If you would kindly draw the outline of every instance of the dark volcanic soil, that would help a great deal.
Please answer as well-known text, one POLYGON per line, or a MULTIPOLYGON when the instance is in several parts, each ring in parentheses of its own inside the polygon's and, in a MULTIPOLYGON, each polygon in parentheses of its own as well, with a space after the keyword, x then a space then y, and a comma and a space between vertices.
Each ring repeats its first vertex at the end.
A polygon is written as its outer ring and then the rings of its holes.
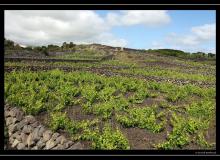
POLYGON ((88 114, 84 113, 82 107, 80 106, 69 106, 65 108, 64 112, 66 112, 69 118, 73 120, 79 121, 84 120, 92 120, 96 118, 97 118, 97 116, 92 114, 88 114))
POLYGON ((147 129, 133 128, 124 128, 122 127, 120 128, 123 133, 128 139, 129 143, 131 147, 131 149, 136 150, 149 150, 154 148, 154 146, 152 145, 160 143, 164 141, 166 137, 166 132, 156 133, 152 133, 146 130, 147 129))

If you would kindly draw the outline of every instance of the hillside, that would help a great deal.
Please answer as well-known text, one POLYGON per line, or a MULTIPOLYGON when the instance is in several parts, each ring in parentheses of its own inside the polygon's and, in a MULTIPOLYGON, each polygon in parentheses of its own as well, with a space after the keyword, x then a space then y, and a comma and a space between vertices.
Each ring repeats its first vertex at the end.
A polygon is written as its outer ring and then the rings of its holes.
MULTIPOLYGON (((85 45, 77 45, 70 43, 64 43, 61 47, 52 45, 46 47, 30 48, 21 48, 6 44, 5 51, 5 57, 22 57, 53 58, 60 59, 60 61, 51 61, 30 59, 15 61, 11 60, 5 61, 4 68, 5 69, 4 94, 5 106, 16 107, 22 110, 25 115, 33 115, 40 124, 50 129, 54 134, 58 133, 75 144, 80 143, 83 149, 137 149, 148 150, 157 149, 170 150, 203 149, 207 150, 216 148, 216 111, 216 62, 215 55, 199 53, 191 54, 182 51, 166 49, 156 50, 139 50, 135 49, 114 47, 97 44, 85 45), (64 62, 64 59, 85 60, 85 61, 64 62), (111 58, 102 59, 103 57, 112 55, 111 58), (101 61, 86 61, 87 59, 101 61)), ((43 141, 41 147, 34 140, 31 146, 22 141, 18 143, 23 144, 23 149, 30 149, 35 146, 39 149, 44 149, 48 147, 50 142, 54 144, 50 149, 60 145, 51 138, 48 143, 43 141)), ((21 129, 14 132, 19 136, 24 131, 21 129)), ((10 121, 6 119, 6 123, 10 129, 10 121)), ((32 133, 26 133, 28 138, 32 133)), ((13 144, 15 140, 13 139, 9 144, 13 144)), ((42 137, 37 139, 41 142, 42 137)), ((18 149, 17 145, 13 146, 18 149)))

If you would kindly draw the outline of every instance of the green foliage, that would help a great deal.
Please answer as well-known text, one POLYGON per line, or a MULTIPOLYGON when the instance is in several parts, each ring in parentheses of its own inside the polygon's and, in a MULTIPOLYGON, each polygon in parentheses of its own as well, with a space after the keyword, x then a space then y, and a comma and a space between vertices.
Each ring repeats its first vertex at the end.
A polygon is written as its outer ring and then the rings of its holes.
POLYGON ((74 135, 73 139, 74 138, 76 140, 83 140, 92 141, 94 144, 97 139, 97 137, 98 137, 100 136, 99 129, 97 126, 96 128, 92 130, 88 128, 85 128, 81 134, 77 136, 74 135))
POLYGON ((151 93, 153 92, 149 93, 149 97, 154 98, 158 97, 159 95, 159 93, 151 93))
POLYGON ((191 135, 195 135, 199 134, 202 130, 207 129, 209 125, 209 122, 207 121, 202 121, 202 120, 190 117, 183 117, 179 115, 177 116, 174 112, 172 115, 171 123, 173 127, 173 129, 170 134, 169 132, 168 134, 167 141, 164 142, 160 144, 158 144, 155 146, 159 149, 172 149, 181 148, 191 142, 191 135))
POLYGON ((180 86, 170 83, 162 83, 154 82, 150 82, 147 84, 147 88, 152 90, 156 90, 166 94, 167 101, 168 100, 172 102, 175 102, 181 100, 187 99, 190 96, 194 96, 194 95, 198 96, 202 98, 208 99, 212 99, 215 98, 215 94, 216 94, 215 88, 209 87, 211 88, 202 88, 195 85, 190 84, 184 85, 180 85, 180 86))
POLYGON ((92 112, 95 114, 100 115, 104 118, 102 119, 107 119, 111 117, 113 110, 118 111, 122 111, 127 109, 129 105, 127 101, 124 97, 120 96, 120 97, 113 99, 115 98, 112 98, 108 101, 101 103, 99 103, 95 104, 92 108, 92 112))
POLYGON ((111 103, 113 102, 109 102, 105 103, 95 104, 93 107, 93 113, 99 115, 100 115, 105 119, 110 118, 112 113, 112 110, 114 106, 115 105, 111 103))
POLYGON ((129 101, 132 103, 142 103, 145 99, 145 98, 149 97, 149 94, 145 88, 141 88, 141 85, 137 92, 130 97, 129 96, 129 101))
POLYGON ((209 125, 209 121, 205 120, 206 121, 203 121, 199 119, 190 117, 187 122, 187 129, 186 129, 188 133, 193 134, 200 130, 208 129, 209 125))
POLYGON ((113 87, 106 87, 102 89, 99 93, 99 99, 103 101, 108 101, 116 91, 117 90, 113 87))
POLYGON ((177 147, 181 147, 180 148, 185 145, 189 143, 189 138, 188 134, 183 134, 182 135, 181 130, 175 130, 175 132, 174 130, 170 136, 169 134, 169 139, 168 141, 161 144, 159 144, 156 146, 158 149, 162 149, 167 150, 176 149, 177 147))
POLYGON ((194 85, 188 84, 184 86, 183 89, 184 90, 187 92, 188 92, 188 94, 192 95, 196 95, 203 98, 215 98, 215 94, 216 94, 215 88, 212 87, 208 88, 202 88, 194 85))
POLYGON ((208 57, 213 58, 215 58, 214 54, 210 53, 208 55, 202 52, 193 53, 191 54, 180 50, 168 49, 153 49, 155 50, 149 49, 148 52, 153 53, 159 53, 163 55, 178 57, 182 58, 191 59, 195 59, 200 58, 207 59, 208 57))
POLYGON ((107 124, 106 123, 104 127, 101 132, 96 126, 94 129, 85 128, 82 133, 75 138, 77 140, 87 140, 92 141, 92 146, 94 149, 105 150, 116 150, 114 149, 121 150, 130 149, 130 147, 127 139, 126 138, 118 128, 114 129, 113 129, 107 124))
POLYGON ((128 100, 121 95, 117 97, 113 100, 114 105, 114 109, 117 111, 124 111, 128 109, 129 105, 129 104, 128 100))
POLYGON ((85 60, 101 60, 106 54, 107 53, 100 51, 102 50, 97 50, 87 49, 85 48, 79 51, 75 52, 75 50, 79 47, 77 46, 71 42, 69 43, 71 44, 63 43, 62 50, 66 53, 58 56, 54 56, 57 58, 68 59, 85 60))
POLYGON ((21 83, 21 81, 19 81, 15 84, 10 86, 10 87, 6 85, 5 93, 6 92, 7 92, 5 96, 6 96, 6 101, 12 105, 22 107, 23 110, 27 113, 36 114, 44 109, 44 105, 43 104, 44 98, 39 96, 41 96, 45 93, 41 93, 44 91, 42 91, 39 93, 36 92, 33 88, 29 88, 29 90, 25 90, 25 88, 24 84, 21 83))
POLYGON ((215 107, 213 102, 212 101, 204 100, 202 101, 197 103, 195 102, 192 103, 188 106, 186 108, 187 113, 191 116, 198 118, 203 119, 203 120, 212 118, 215 111, 215 107))
POLYGON ((72 135, 74 135, 81 130, 85 130, 89 128, 88 127, 94 126, 99 122, 98 119, 95 119, 91 121, 87 120, 79 121, 81 122, 74 121, 68 118, 65 111, 64 113, 61 112, 52 112, 50 116, 50 120, 49 124, 50 128, 54 131, 57 131, 59 129, 63 129, 65 130, 72 135))
POLYGON ((82 104, 83 111, 86 113, 92 113, 92 106, 91 102, 87 102, 84 104, 82 104))
POLYGON ((128 141, 120 131, 118 128, 115 130, 113 130, 110 128, 111 127, 106 125, 104 128, 102 133, 93 144, 94 149, 98 149, 113 150, 117 149, 118 150, 123 150, 130 149, 128 141))
POLYGON ((97 97, 97 93, 95 89, 95 86, 93 85, 87 85, 85 86, 84 86, 81 88, 82 92, 82 96, 86 98, 90 103, 94 103, 94 101, 95 101, 97 97))
POLYGON ((183 89, 181 88, 183 87, 179 87, 177 90, 176 88, 171 91, 170 90, 167 96, 168 101, 175 102, 179 100, 181 100, 187 97, 188 95, 188 93, 183 89))
POLYGON ((180 50, 166 49, 157 49, 153 50, 150 50, 150 52, 155 53, 159 53, 165 55, 179 57, 188 57, 189 54, 184 52, 180 50))
POLYGON ((126 115, 117 115, 116 120, 117 118, 117 121, 126 127, 135 127, 144 128, 156 133, 161 131, 163 128, 165 123, 166 123, 165 121, 161 122, 158 125, 157 120, 155 107, 147 107, 145 108, 135 108, 127 110, 128 114, 126 115))
MULTIPOLYGON (((114 130, 106 127, 101 132, 97 120, 91 121, 74 121, 69 119, 64 111, 66 106, 80 105, 85 113, 97 115, 105 120, 111 118, 113 114, 116 115, 117 122, 126 127, 137 127, 146 129, 154 133, 160 132, 166 128, 167 116, 172 112, 171 122, 173 129, 168 135, 166 141, 156 145, 157 148, 164 149, 175 149, 183 147, 192 141, 196 140, 199 145, 209 148, 201 134, 210 127, 210 121, 213 120, 215 113, 215 107, 216 89, 213 87, 200 87, 192 84, 182 85, 176 85, 171 83, 147 81, 137 79, 118 76, 112 76, 108 77, 88 72, 77 71, 73 72, 65 72, 58 70, 33 72, 24 70, 5 73, 4 96, 5 102, 11 105, 21 107, 27 114, 37 114, 44 110, 48 112, 50 116, 50 122, 49 126, 54 130, 62 129, 71 134, 74 140, 79 140, 79 139, 92 141, 94 149, 129 149, 128 144, 126 139, 120 131, 114 130), (154 100, 157 96, 165 98, 162 100, 168 100, 158 106, 149 106, 145 107, 140 105, 146 98, 150 97, 154 100), (181 103, 186 101, 186 106, 181 103)), ((163 72, 157 72, 159 76, 170 75, 163 72)), ((81 67, 87 67, 96 66, 96 64, 87 64, 81 67)), ((82 64, 67 64, 71 66, 79 66, 82 64)), ((60 62, 55 64, 62 65, 60 62)), ((137 72, 142 72, 142 69, 137 72)), ((207 79, 202 80, 207 81, 207 79)))
POLYGON ((67 118, 66 113, 56 112, 49 115, 51 116, 50 120, 50 127, 53 131, 57 131, 59 129, 63 129, 67 126, 69 126, 69 120, 67 118))
POLYGON ((122 69, 116 72, 132 74, 134 75, 147 76, 152 76, 160 78, 164 78, 177 79, 186 80, 203 81, 215 82, 216 78, 214 75, 205 75, 198 73, 186 73, 182 72, 179 70, 170 69, 157 67, 147 67, 143 68, 136 68, 131 70, 130 68, 128 69, 122 69))
POLYGON ((183 119, 179 117, 174 113, 171 120, 173 127, 173 129, 171 133, 168 133, 168 139, 167 141, 157 145, 155 146, 159 149, 174 149, 178 147, 181 147, 189 143, 189 141, 190 141, 188 132, 186 130, 186 123, 185 119, 183 119))

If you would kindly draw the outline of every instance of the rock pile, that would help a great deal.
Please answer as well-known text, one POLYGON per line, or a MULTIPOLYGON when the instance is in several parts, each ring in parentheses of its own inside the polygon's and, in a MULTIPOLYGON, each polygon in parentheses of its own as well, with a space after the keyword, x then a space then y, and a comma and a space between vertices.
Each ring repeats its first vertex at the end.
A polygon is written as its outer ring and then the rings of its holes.
POLYGON ((58 133, 54 133, 50 130, 46 128, 37 121, 33 116, 29 115, 25 116, 23 112, 17 108, 13 107, 5 106, 4 108, 6 125, 8 129, 9 140, 9 144, 10 144, 12 148, 15 148, 19 150, 76 150, 83 149, 83 145, 79 142, 75 143, 73 141, 69 140, 68 140, 63 136, 58 133))

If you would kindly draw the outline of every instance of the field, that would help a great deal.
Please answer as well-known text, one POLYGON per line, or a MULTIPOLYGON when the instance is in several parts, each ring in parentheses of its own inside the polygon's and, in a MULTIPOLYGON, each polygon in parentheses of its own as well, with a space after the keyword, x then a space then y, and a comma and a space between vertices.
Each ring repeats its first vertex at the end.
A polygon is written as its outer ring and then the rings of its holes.
MULTIPOLYGON (((216 67, 215 60, 189 60, 176 57, 147 52, 139 53, 134 53, 131 51, 119 51, 114 54, 114 58, 108 60, 97 62, 55 62, 35 61, 5 62, 4 89, 4 96, 5 104, 15 107, 19 107, 27 114, 33 115, 43 124, 54 131, 58 132, 74 141, 80 141, 86 149, 129 149, 154 150, 161 149, 165 150, 206 149, 215 149, 216 145, 216 67)), ((71 54, 57 57, 67 59, 84 57, 71 54)), ((95 59, 99 56, 90 54, 84 59, 95 59)))

